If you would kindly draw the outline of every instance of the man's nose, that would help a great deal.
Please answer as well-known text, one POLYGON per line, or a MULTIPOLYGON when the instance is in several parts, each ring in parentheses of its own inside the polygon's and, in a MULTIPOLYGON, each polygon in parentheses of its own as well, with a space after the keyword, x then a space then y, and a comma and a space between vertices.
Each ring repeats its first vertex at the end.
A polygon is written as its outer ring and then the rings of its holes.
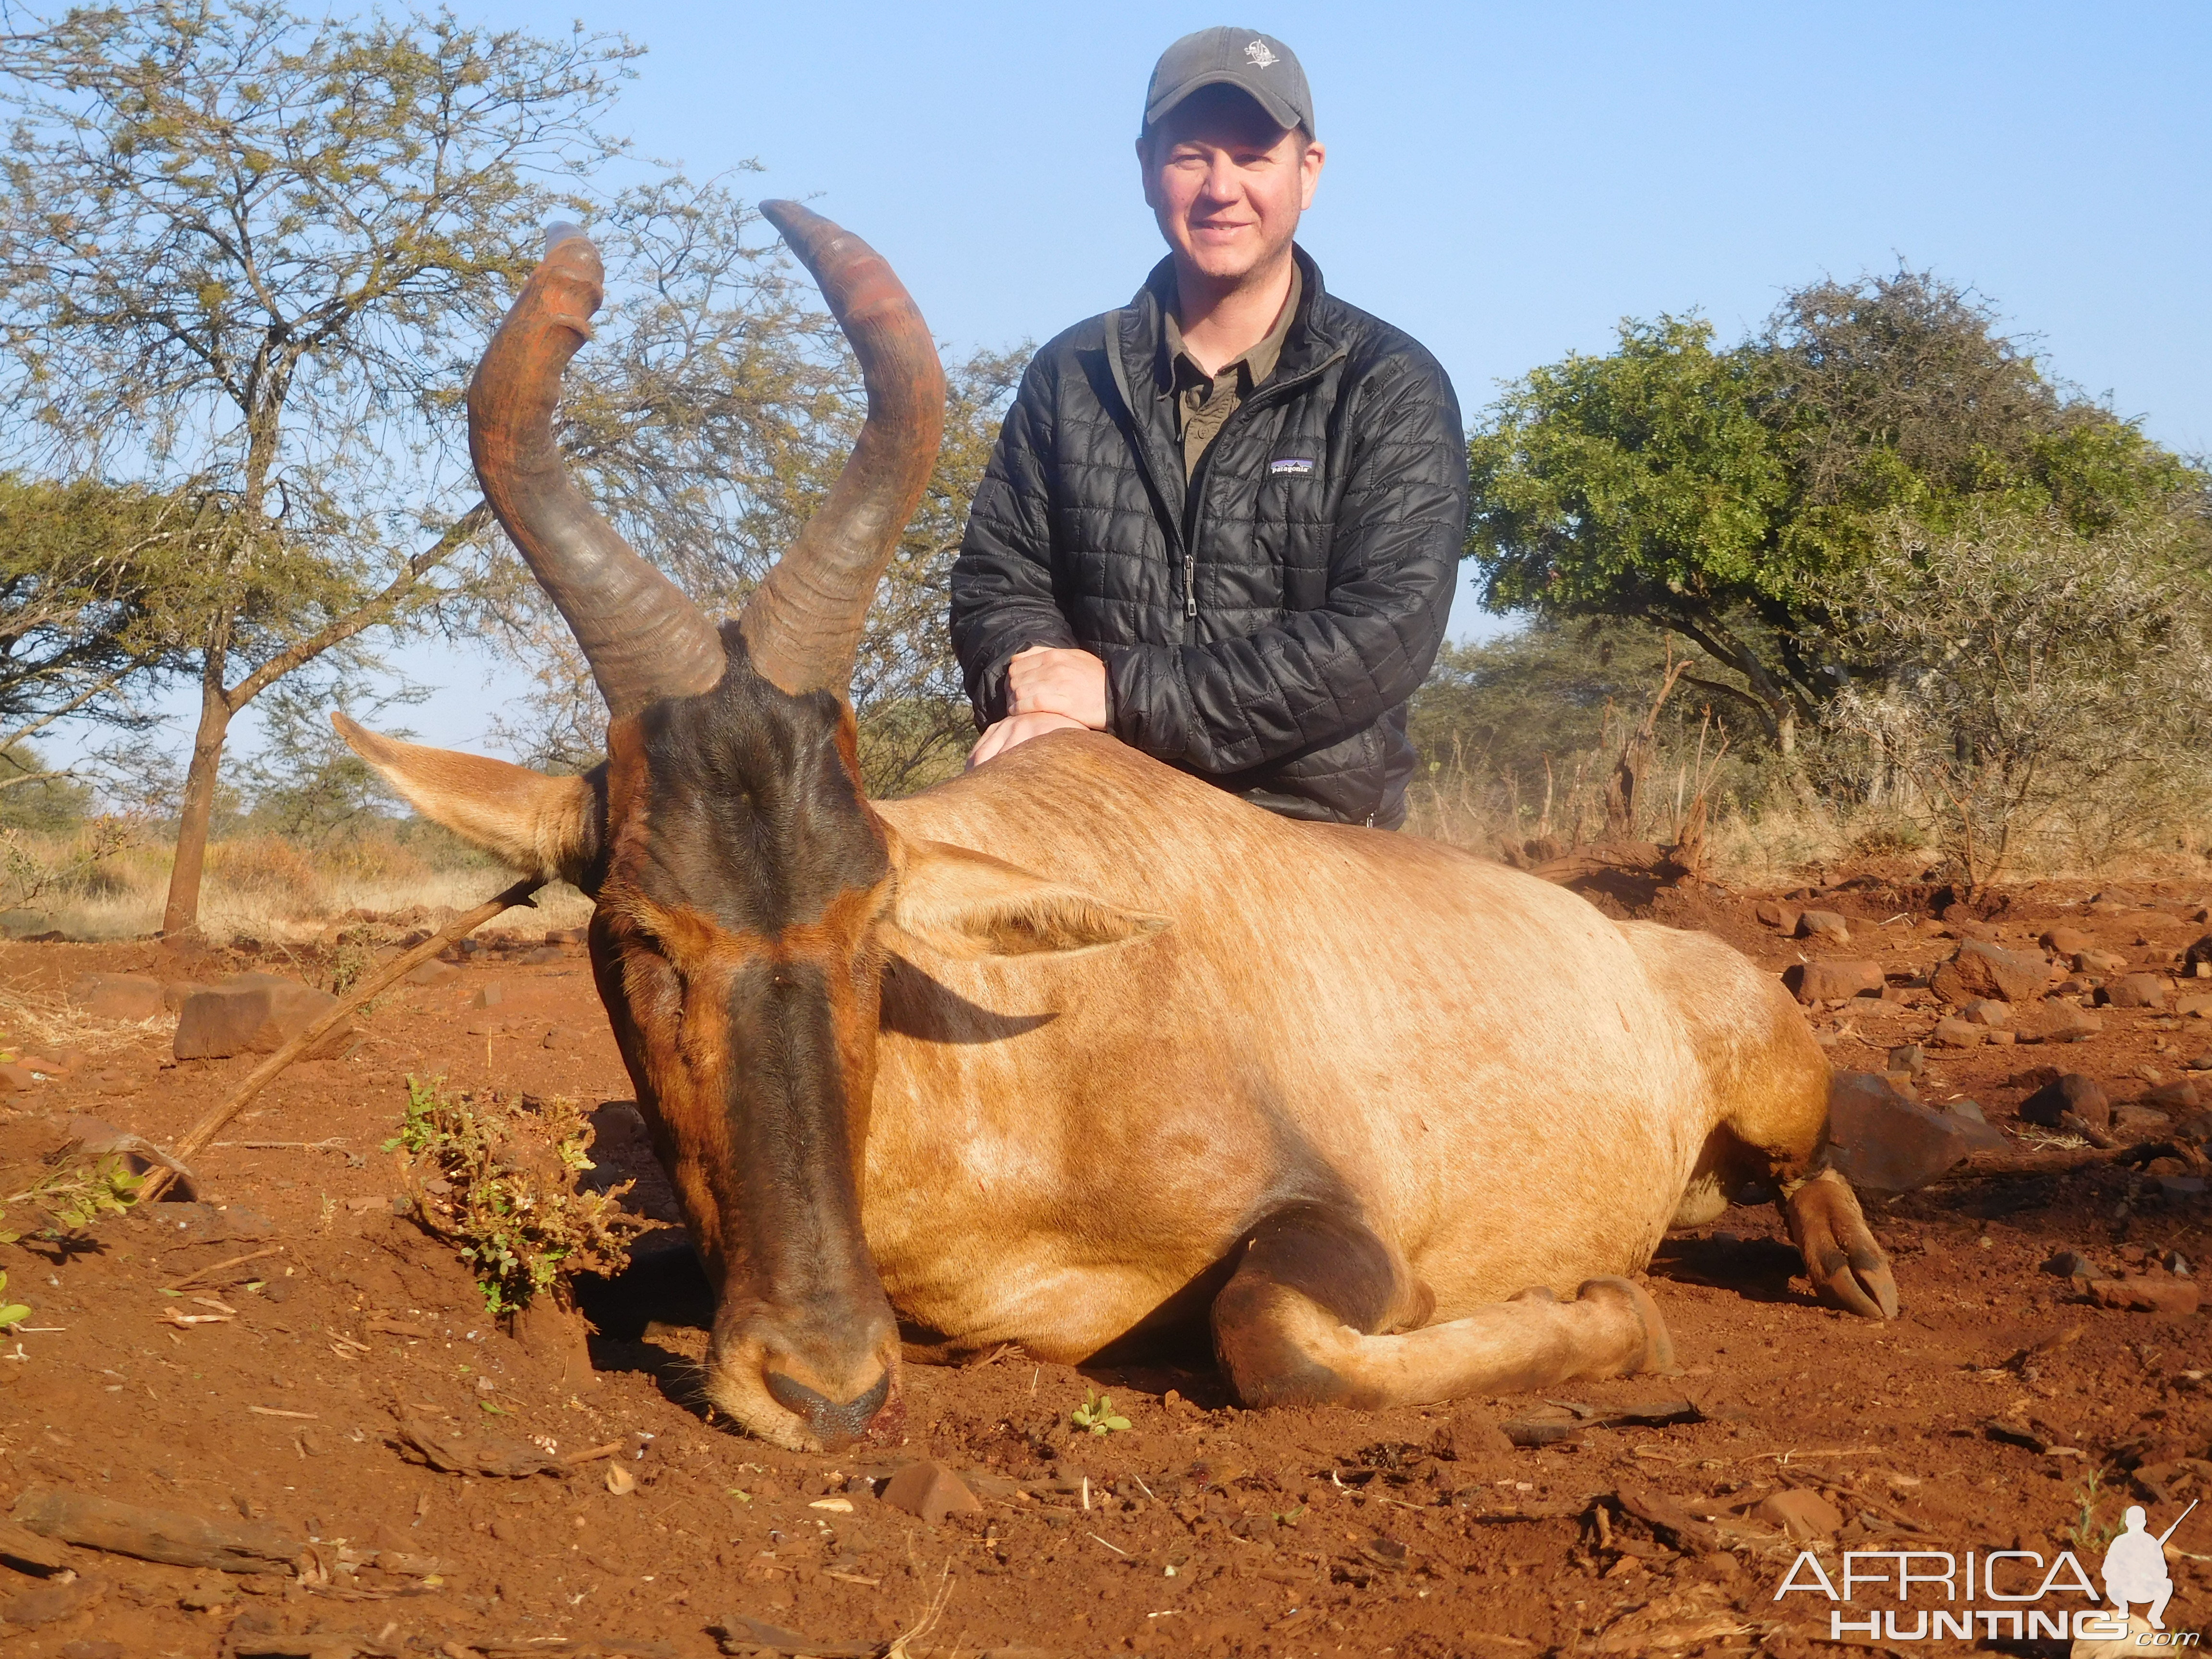
POLYGON ((1200 191, 1200 200, 1212 204, 1228 204, 1239 200, 1243 193, 1242 182, 1233 161, 1225 156, 1217 158, 1208 166, 1200 191))

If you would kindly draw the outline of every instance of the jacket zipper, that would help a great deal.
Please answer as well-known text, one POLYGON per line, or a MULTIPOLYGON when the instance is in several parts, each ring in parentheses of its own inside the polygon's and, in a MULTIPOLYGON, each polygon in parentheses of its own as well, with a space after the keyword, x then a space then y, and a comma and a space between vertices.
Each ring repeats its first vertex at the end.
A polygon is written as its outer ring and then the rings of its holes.
MULTIPOLYGON (((1104 318, 1104 347, 1109 373, 1137 434, 1136 459, 1156 498, 1164 498, 1153 469, 1146 440, 1149 427, 1139 411, 1126 377, 1120 347, 1120 320, 1123 309, 1118 308, 1104 318)), ((1195 597, 1195 532, 1203 516, 1203 484, 1195 509, 1185 500, 1192 534, 1183 535, 1182 525, 1170 526, 1180 542, 1184 568, 1184 615, 1187 624, 1197 617, 1195 597)), ((1291 380, 1265 389, 1265 402, 1271 403, 1317 379, 1349 354, 1340 346, 1322 361, 1291 380)), ((1245 410, 1262 402, 1262 394, 1257 392, 1232 412, 1207 452, 1210 456, 1245 410)))
POLYGON ((1195 553, 1204 513, 1205 488, 1211 473, 1206 465, 1248 409, 1274 403, 1318 378, 1347 355, 1341 348, 1295 379, 1256 392, 1233 410, 1201 459, 1198 474, 1192 481, 1199 491, 1198 500, 1189 507, 1188 532, 1183 536, 1185 621, 1195 620, 1198 613, 1195 599, 1195 553))

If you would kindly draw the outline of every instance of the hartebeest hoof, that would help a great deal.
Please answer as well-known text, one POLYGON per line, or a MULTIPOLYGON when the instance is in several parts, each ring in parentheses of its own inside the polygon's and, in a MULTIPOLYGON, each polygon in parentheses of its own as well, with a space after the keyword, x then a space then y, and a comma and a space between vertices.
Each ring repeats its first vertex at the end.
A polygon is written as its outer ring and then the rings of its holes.
POLYGON ((1577 1300, 1624 1303, 1642 1331, 1641 1350, 1632 1352, 1620 1367, 1620 1375, 1650 1371, 1668 1372, 1674 1369, 1674 1358, 1670 1334, 1657 1305, 1642 1286, 1626 1278, 1607 1277, 1585 1281, 1577 1290, 1577 1300))
POLYGON ((1880 1321, 1896 1318, 1899 1306, 1898 1291, 1887 1260, 1867 1225, 1857 1200, 1848 1182, 1833 1170, 1824 1170, 1791 1190, 1781 1201, 1784 1217, 1817 1294, 1831 1303, 1860 1316, 1880 1321))

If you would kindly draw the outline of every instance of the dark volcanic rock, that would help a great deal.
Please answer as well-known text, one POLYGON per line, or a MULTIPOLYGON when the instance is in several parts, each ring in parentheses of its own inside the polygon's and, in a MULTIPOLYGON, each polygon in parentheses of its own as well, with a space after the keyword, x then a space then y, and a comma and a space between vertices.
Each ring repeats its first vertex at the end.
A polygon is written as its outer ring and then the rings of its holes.
POLYGON ((2093 1079, 2081 1073, 2069 1073, 2036 1091, 2021 1103, 2017 1114, 2026 1121, 2047 1127, 2059 1127, 2064 1115, 2069 1112, 2100 1130, 2109 1128, 2112 1115, 2108 1097, 2101 1086, 2093 1079))
POLYGON ((1855 1186, 1877 1194, 1899 1194, 1927 1184, 1965 1160, 1972 1150, 1968 1132, 1961 1121, 1905 1099, 1881 1076, 1870 1073, 1843 1073, 1832 1085, 1830 1133, 1834 1166, 1855 1186))

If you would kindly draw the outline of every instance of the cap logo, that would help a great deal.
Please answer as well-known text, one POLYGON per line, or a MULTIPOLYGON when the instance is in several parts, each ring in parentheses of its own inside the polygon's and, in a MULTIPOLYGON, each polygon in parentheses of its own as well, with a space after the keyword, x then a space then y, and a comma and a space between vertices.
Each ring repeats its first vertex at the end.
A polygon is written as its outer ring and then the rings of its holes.
POLYGON ((1280 60, 1263 40, 1253 40, 1244 48, 1245 56, 1251 64, 1262 69, 1271 66, 1280 60))

